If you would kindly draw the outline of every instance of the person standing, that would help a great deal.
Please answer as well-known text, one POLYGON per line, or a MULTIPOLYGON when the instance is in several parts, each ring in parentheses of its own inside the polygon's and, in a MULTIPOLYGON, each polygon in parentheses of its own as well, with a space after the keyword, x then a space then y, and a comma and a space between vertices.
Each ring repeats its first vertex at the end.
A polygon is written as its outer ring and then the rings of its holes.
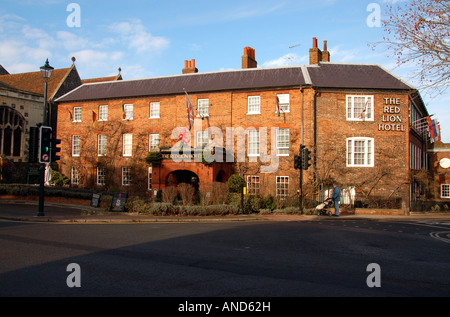
POLYGON ((334 182, 333 185, 334 188, 332 193, 332 197, 334 204, 335 210, 335 214, 332 216, 339 216, 339 206, 341 193, 340 195, 340 189, 337 184, 338 183, 334 182))

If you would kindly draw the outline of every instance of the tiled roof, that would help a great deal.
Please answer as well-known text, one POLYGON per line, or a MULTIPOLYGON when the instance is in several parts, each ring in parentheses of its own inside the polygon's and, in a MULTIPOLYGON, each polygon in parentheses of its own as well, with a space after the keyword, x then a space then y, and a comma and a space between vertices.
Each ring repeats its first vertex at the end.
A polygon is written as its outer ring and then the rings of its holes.
POLYGON ((84 84, 90 83, 107 82, 111 81, 122 80, 122 78, 121 74, 119 74, 115 76, 97 78, 87 79, 83 79, 82 82, 84 84))
POLYGON ((303 85, 311 85, 317 87, 356 88, 389 89, 399 89, 408 90, 413 88, 378 65, 366 64, 354 64, 320 63, 319 65, 307 66, 295 66, 271 68, 258 68, 202 73, 187 74, 171 76, 132 80, 84 84, 56 100, 60 102, 69 102, 104 99, 133 98, 147 96, 152 96, 174 94, 183 94, 185 90, 189 93, 197 93, 217 91, 295 87, 299 87, 303 85))
MULTIPOLYGON (((42 95, 44 94, 44 79, 43 79, 40 71, 35 72, 23 73, 4 75, 0 75, 0 81, 10 86, 20 90, 25 91, 31 92, 42 95)), ((63 69, 54 69, 48 82, 48 89, 47 93, 49 100, 55 94, 61 85, 62 82, 66 77, 72 68, 67 68, 63 69)))

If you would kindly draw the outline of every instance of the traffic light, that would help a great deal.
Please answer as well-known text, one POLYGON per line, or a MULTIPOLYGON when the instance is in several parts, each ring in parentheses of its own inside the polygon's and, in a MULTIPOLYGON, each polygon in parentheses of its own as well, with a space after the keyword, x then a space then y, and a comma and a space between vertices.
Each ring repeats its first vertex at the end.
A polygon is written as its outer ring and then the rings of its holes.
POLYGON ((39 142, 39 128, 37 127, 30 127, 29 148, 29 157, 28 162, 31 163, 36 163, 38 162, 39 142))
POLYGON ((311 155, 311 151, 310 151, 305 147, 303 148, 302 148, 301 152, 302 168, 303 170, 307 170, 311 165, 309 162, 310 159, 311 161, 310 153, 311 155))
POLYGON ((41 126, 40 129, 39 150, 39 163, 51 163, 51 155, 52 129, 51 127, 41 126))
POLYGON ((62 140, 53 138, 51 142, 51 162, 55 162, 58 160, 60 160, 60 155, 59 157, 60 148, 57 146, 62 142, 60 141, 62 140))
POLYGON ((294 158, 294 168, 297 169, 301 169, 301 156, 297 155, 294 158))

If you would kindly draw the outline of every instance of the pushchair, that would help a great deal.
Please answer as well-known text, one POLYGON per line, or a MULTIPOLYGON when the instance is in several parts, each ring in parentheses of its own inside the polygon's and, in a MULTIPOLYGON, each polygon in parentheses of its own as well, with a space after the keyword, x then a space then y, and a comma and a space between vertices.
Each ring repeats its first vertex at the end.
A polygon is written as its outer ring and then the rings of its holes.
POLYGON ((331 198, 327 198, 325 201, 317 206, 316 207, 317 215, 326 215, 330 216, 332 215, 332 211, 327 208, 331 207, 333 204, 333 199, 331 198))

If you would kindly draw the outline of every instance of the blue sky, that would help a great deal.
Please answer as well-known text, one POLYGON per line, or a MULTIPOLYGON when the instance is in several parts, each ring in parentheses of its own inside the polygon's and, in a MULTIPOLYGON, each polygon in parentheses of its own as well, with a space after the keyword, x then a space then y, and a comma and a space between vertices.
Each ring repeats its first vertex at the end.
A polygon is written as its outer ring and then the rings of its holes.
MULTIPOLYGON (((180 1, 176 0, 154 1, 132 0, 125 1, 1 0, 0 13, 0 63, 11 73, 37 71, 47 57, 54 68, 65 68, 71 65, 71 57, 75 55, 77 69, 82 79, 116 75, 120 66, 124 79, 130 79, 180 74, 186 60, 195 59, 197 68, 202 72, 241 68, 241 58, 244 47, 249 46, 255 48, 258 67, 272 67, 293 64, 308 64, 309 49, 312 45, 312 38, 317 37, 320 49, 327 39, 332 62, 369 63, 379 64, 413 85, 419 85, 409 77, 413 68, 399 68, 381 45, 374 50, 368 44, 382 40, 383 28, 368 26, 367 17, 374 12, 367 7, 374 4, 380 6, 382 19, 386 3, 400 0, 323 0, 307 1, 295 0, 274 0, 180 1), (77 11, 67 9, 70 2, 79 5, 79 26, 70 27, 66 19, 77 11)), ((430 113, 440 120, 443 142, 450 142, 450 90, 445 95, 433 96, 421 93, 430 113)))

